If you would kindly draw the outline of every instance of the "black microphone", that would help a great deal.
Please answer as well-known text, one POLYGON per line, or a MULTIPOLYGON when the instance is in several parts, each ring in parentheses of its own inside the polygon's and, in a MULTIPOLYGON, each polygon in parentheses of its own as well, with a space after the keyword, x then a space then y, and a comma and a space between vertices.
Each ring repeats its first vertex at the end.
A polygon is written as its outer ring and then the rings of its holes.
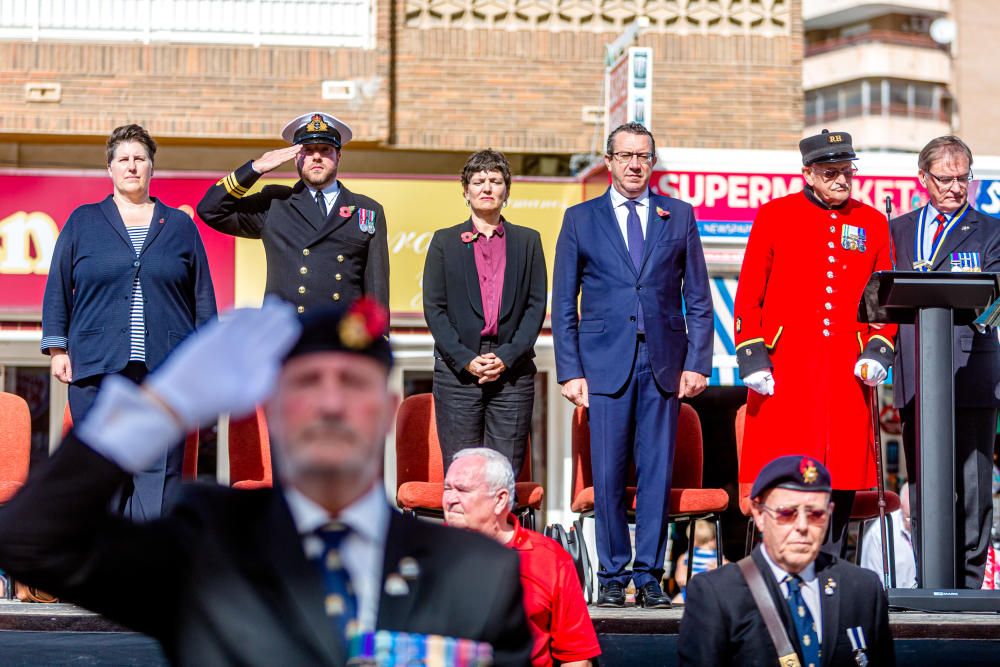
POLYGON ((892 215, 892 199, 890 195, 887 195, 885 199, 885 208, 887 219, 891 219, 892 215))
MULTIPOLYGON (((890 250, 890 259, 893 271, 896 271, 896 256, 893 238, 890 230, 889 238, 890 250)), ((887 222, 892 220, 892 197, 888 194, 885 198, 885 210, 887 218, 887 222)))

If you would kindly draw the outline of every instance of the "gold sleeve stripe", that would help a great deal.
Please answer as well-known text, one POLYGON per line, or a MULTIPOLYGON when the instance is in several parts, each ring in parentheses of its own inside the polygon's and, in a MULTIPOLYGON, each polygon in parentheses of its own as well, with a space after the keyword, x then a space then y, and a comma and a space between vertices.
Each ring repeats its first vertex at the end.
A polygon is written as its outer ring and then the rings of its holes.
POLYGON ((894 344, 890 340, 883 336, 875 334, 869 340, 869 341, 873 340, 877 338, 883 341, 888 345, 891 350, 895 350, 894 344))
POLYGON ((758 338, 750 339, 742 342, 737 345, 735 349, 738 351, 744 347, 757 343, 763 343, 765 338, 760 337, 758 338))
POLYGON ((865 346, 863 338, 860 331, 856 333, 859 347, 859 352, 863 352, 865 346))
POLYGON ((235 177, 235 173, 230 173, 218 181, 217 184, 224 187, 229 195, 237 198, 241 198, 246 194, 248 189, 239 184, 235 177))
POLYGON ((779 328, 776 333, 770 344, 768 344, 765 346, 769 349, 773 349, 775 346, 783 331, 783 326, 779 326, 779 328))

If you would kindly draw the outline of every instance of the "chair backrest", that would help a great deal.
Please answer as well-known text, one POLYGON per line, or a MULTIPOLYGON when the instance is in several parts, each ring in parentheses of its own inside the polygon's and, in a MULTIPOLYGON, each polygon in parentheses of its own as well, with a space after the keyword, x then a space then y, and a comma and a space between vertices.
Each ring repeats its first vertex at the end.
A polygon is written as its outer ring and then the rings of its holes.
MULTIPOLYGON (((702 482, 703 454, 703 438, 700 419, 695 409, 687 403, 681 403, 678 422, 672 478, 672 488, 701 488, 702 482)), ((590 434, 586 408, 578 407, 574 410, 571 427, 572 459, 572 472, 573 478, 572 495, 574 499, 584 489, 593 486, 590 451, 590 434)), ((637 484, 634 464, 630 462, 625 485, 633 487, 637 484)))
MULTIPOLYGON (((735 420, 735 435, 737 451, 738 468, 742 466, 742 447, 744 434, 745 420, 747 406, 744 404, 738 409, 735 420)), ((752 487, 752 483, 741 483, 738 484, 739 490, 739 505, 741 510, 744 514, 749 516, 750 508, 749 494, 752 487)))
POLYGON ((31 422, 30 411, 25 400, 17 395, 0 391, 0 503, 6 502, 15 495, 27 479, 30 458, 31 442, 31 422))
POLYGON ((272 468, 269 436, 264 410, 258 406, 254 413, 239 419, 231 418, 229 425, 229 442, 228 447, 229 455, 230 485, 237 488, 256 488, 272 486, 272 468))

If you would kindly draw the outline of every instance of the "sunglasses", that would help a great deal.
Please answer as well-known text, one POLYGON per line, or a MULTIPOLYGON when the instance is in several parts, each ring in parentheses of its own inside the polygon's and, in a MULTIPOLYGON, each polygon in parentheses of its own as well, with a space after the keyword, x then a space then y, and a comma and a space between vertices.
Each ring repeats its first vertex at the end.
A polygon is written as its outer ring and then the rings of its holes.
POLYGON ((771 508, 758 501, 757 506, 771 514, 779 525, 788 525, 796 522, 800 512, 804 513, 808 523, 815 525, 821 524, 826 520, 830 513, 829 508, 822 508, 804 507, 800 506, 771 508))

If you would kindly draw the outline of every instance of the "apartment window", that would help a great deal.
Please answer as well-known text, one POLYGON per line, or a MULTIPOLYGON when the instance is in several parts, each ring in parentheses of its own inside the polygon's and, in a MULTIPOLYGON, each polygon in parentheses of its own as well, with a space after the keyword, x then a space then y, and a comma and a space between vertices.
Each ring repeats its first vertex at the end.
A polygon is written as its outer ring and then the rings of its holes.
POLYGON ((888 116, 912 118, 948 120, 951 106, 947 88, 938 84, 892 79, 878 79, 874 78, 856 81, 807 92, 805 98, 806 125, 827 123, 843 119, 874 116, 888 116))

